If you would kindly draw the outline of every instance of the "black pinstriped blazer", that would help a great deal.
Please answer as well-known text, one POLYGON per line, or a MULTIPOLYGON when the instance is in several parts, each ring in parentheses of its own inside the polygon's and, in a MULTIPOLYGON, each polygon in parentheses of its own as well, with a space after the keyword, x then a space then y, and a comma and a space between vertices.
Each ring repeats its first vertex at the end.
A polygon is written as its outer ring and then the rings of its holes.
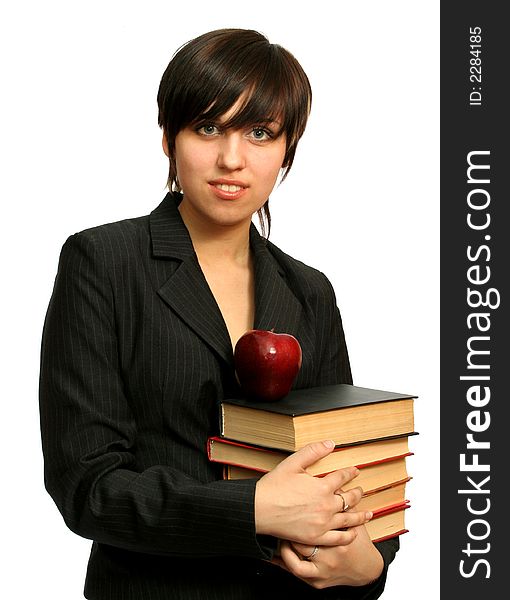
MULTIPOLYGON (((221 314, 199 266, 189 235, 177 209, 179 198, 169 194, 149 216, 103 225, 71 236, 64 245, 43 331, 40 383, 40 410, 46 486, 72 532, 93 540, 85 586, 85 597, 94 600, 130 600, 286 598, 378 598, 384 586, 386 571, 376 584, 361 588, 336 587, 319 592, 262 559, 270 559, 274 540, 254 534, 254 480, 223 481, 220 467, 207 461, 206 437, 218 433, 218 402, 237 391, 231 342, 221 314)), ((253 225, 249 237, 255 260, 256 328, 289 332, 300 340, 304 360, 295 384, 296 388, 352 381, 341 321, 332 287, 323 274, 290 257, 261 238, 253 225)), ((378 544, 387 567, 398 548, 398 539, 378 544)))

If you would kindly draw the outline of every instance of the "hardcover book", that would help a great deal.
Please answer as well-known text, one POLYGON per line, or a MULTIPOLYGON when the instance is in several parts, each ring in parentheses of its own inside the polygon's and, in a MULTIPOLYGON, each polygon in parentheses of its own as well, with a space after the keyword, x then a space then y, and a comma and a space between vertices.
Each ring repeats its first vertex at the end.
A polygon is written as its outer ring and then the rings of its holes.
POLYGON ((293 390, 281 400, 274 402, 263 402, 239 398, 226 399, 221 403, 220 432, 222 437, 250 444, 287 451, 296 451, 308 443, 328 439, 334 440, 336 445, 341 445, 372 441, 393 436, 408 435, 414 432, 414 420, 413 403, 416 396, 344 384, 339 384, 305 389, 293 390))
POLYGON ((377 542, 386 540, 408 532, 408 530, 405 526, 405 510, 409 508, 410 504, 406 501, 404 503, 383 508, 373 512, 373 517, 365 526, 372 542, 377 542))
MULTIPOLYGON (((344 485, 342 489, 347 490, 360 486, 363 490, 364 494, 372 493, 376 491, 406 482, 410 480, 407 467, 406 456, 396 458, 377 462, 361 467, 359 475, 349 482, 344 485)), ((231 465, 225 465, 224 470, 224 479, 238 479, 259 478, 263 476, 265 471, 244 468, 231 465)), ((319 477, 327 473, 317 474, 319 477)))
MULTIPOLYGON (((313 475, 321 474, 351 466, 360 467, 378 461, 409 455, 410 453, 408 435, 401 435, 370 442, 352 444, 336 447, 334 451, 309 467, 308 472, 313 475)), ((207 441, 207 453, 210 461, 264 471, 269 471, 290 455, 291 451, 281 451, 243 443, 213 435, 207 441)), ((414 431, 412 435, 417 435, 414 431)))

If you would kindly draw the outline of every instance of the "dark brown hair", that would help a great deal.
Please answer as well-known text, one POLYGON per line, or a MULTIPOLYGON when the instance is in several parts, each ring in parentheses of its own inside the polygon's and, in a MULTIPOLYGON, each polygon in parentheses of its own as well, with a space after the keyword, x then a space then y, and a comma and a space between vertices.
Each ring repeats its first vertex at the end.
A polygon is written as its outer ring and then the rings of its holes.
MULTIPOLYGON (((175 138, 182 129, 198 121, 215 120, 226 113, 244 93, 245 100, 224 126, 238 128, 279 120, 281 127, 276 135, 286 134, 286 151, 283 163, 283 181, 292 166, 298 142, 304 131, 311 106, 312 94, 308 78, 299 63, 290 52, 278 45, 272 44, 259 32, 242 29, 221 29, 206 33, 184 44, 173 56, 162 77, 157 95, 158 109, 158 124, 163 130, 167 139, 170 157, 168 187, 172 190, 179 190, 175 161, 173 157, 175 138)), ((268 200, 258 212, 263 235, 266 231, 264 217, 267 224, 267 234, 270 229, 270 217, 268 200)))

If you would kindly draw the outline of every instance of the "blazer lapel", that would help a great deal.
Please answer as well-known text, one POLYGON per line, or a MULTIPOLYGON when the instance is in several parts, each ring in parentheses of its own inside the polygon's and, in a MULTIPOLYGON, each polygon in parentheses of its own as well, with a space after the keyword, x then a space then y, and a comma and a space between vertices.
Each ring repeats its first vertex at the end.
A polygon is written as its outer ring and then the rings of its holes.
POLYGON ((220 310, 201 270, 188 232, 177 209, 178 200, 169 193, 162 202, 150 215, 150 228, 152 240, 153 255, 158 258, 173 259, 169 265, 170 275, 159 289, 158 294, 185 323, 229 364, 233 363, 231 340, 220 310))
POLYGON ((287 282, 284 271, 269 250, 266 242, 259 234, 252 223, 250 234, 250 239, 255 261, 255 289, 256 295, 255 328, 269 330, 273 329, 277 333, 289 333, 295 336, 298 332, 302 310, 302 305, 292 291, 287 282))
MULTIPOLYGON (((169 276, 158 291, 159 295, 180 318, 230 365, 233 366, 233 353, 230 337, 220 310, 201 270, 188 232, 177 208, 180 199, 169 193, 162 202, 150 215, 150 226, 153 254, 157 258, 168 259, 169 276)), ((250 242, 254 257, 255 273, 255 329, 273 330, 277 333, 288 333, 296 335, 299 329, 302 306, 290 288, 285 277, 285 272, 271 253, 266 242, 252 223, 250 230, 250 242)))

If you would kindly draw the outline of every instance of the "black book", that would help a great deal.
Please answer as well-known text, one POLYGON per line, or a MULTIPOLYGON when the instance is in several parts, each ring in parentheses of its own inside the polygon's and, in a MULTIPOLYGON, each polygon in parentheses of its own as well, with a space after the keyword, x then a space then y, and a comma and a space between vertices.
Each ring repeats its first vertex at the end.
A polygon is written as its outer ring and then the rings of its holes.
POLYGON ((329 439, 340 445, 367 442, 398 435, 411 435, 414 431, 414 399, 418 396, 344 384, 339 384, 305 389, 293 390, 282 399, 274 402, 264 402, 242 398, 230 398, 221 402, 221 436, 240 442, 281 450, 294 451, 311 442, 329 439))

